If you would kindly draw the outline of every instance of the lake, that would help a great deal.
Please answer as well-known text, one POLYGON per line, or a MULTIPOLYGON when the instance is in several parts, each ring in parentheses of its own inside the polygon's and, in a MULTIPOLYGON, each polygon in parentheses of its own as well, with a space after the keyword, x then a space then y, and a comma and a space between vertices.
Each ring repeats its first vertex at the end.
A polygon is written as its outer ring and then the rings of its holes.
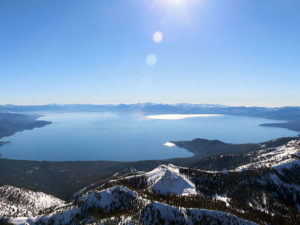
POLYGON ((183 149, 173 146, 163 145, 169 141, 191 140, 195 138, 217 139, 225 142, 238 143, 260 142, 284 136, 295 136, 299 133, 282 128, 264 127, 258 125, 264 123, 279 122, 271 120, 259 118, 232 116, 214 115, 210 116, 204 115, 192 115, 185 117, 174 115, 169 116, 161 115, 151 115, 146 117, 141 114, 120 114, 106 112, 108 113, 49 113, 39 118, 42 120, 47 120, 53 122, 51 125, 41 128, 19 132, 12 136, 0 140, 12 142, 0 147, 0 152, 3 158, 34 160, 69 161, 70 160, 101 160, 130 161, 156 159, 164 159, 178 157, 188 157, 193 155, 183 149))

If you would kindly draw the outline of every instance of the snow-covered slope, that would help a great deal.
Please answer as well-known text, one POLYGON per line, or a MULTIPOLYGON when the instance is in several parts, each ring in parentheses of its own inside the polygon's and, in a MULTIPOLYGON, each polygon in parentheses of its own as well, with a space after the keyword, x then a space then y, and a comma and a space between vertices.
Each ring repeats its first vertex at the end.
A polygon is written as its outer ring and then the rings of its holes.
POLYGON ((146 225, 157 224, 184 224, 188 225, 201 224, 230 224, 249 225, 253 225, 257 223, 255 223, 245 220, 239 218, 229 213, 226 213, 214 210, 208 210, 188 208, 181 208, 169 206, 170 205, 154 202, 145 207, 142 214, 141 219, 142 223, 146 225))
POLYGON ((52 213, 38 217, 39 218, 25 220, 24 222, 40 224, 51 224, 51 221, 56 221, 52 224, 77 224, 81 223, 86 224, 95 221, 95 217, 101 218, 103 219, 111 213, 119 213, 123 211, 131 209, 135 205, 137 205, 136 198, 137 198, 137 194, 130 190, 122 186, 114 186, 114 187, 106 189, 99 191, 92 192, 77 198, 73 203, 54 209, 52 213))
POLYGON ((244 168, 251 169, 265 167, 279 167, 285 164, 293 162, 299 161, 300 157, 300 141, 298 140, 291 140, 293 141, 289 141, 287 144, 274 148, 264 148, 264 146, 261 146, 263 149, 259 151, 255 152, 248 153, 249 157, 251 157, 251 162, 247 164, 243 165, 240 166, 236 168, 237 170, 246 169, 244 168))
POLYGON ((145 174, 149 186, 155 193, 160 194, 169 194, 171 193, 179 195, 190 195, 197 194, 194 183, 185 177, 184 175, 180 174, 178 167, 175 166, 171 164, 167 164, 169 165, 162 165, 155 169, 145 174))
POLYGON ((64 204, 64 201, 61 200, 50 195, 45 194, 41 192, 36 192, 23 189, 6 185, 1 187, 0 188, 0 217, 12 218, 13 217, 30 217, 35 216, 39 214, 39 212, 51 207, 64 204))
POLYGON ((115 186, 115 187, 96 192, 91 193, 81 197, 71 204, 67 204, 60 207, 55 208, 52 213, 34 218, 16 218, 9 221, 12 223, 22 225, 46 224, 56 225, 79 224, 142 224, 146 225, 157 224, 184 224, 188 225, 199 224, 231 224, 252 225, 257 224, 237 217, 232 214, 214 210, 210 210, 189 208, 177 207, 155 201, 151 201, 140 196, 127 188, 120 186, 115 186), (119 214, 123 214, 122 216, 118 217, 119 214), (129 214, 127 210, 131 210, 129 214))

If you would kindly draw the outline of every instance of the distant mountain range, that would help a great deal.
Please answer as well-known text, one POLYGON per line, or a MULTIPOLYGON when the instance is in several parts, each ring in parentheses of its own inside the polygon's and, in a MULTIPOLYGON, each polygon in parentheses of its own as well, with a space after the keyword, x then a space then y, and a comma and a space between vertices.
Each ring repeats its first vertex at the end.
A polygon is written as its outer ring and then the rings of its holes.
POLYGON ((271 108, 267 107, 262 107, 228 106, 212 104, 189 104, 185 103, 177 104, 165 104, 143 103, 139 103, 137 104, 101 105, 81 104, 67 104, 63 105, 57 104, 28 106, 14 105, 0 105, 0 112, 12 112, 25 113, 32 112, 38 113, 49 112, 102 112, 106 111, 124 113, 133 113, 131 112, 149 114, 167 114, 171 113, 186 114, 220 114, 244 116, 249 116, 288 121, 284 123, 264 124, 264 126, 275 126, 282 127, 297 131, 300 131, 300 107, 275 107, 271 108))
MULTIPOLYGON (((0 214, 4 223, 21 224, 41 224, 45 225, 56 224, 64 225, 71 224, 186 224, 299 224, 300 218, 300 138, 281 138, 252 146, 247 153, 222 154, 203 159, 195 163, 193 167, 185 167, 168 164, 161 165, 147 172, 140 171, 135 169, 122 170, 103 183, 95 183, 74 194, 72 201, 65 202, 54 197, 38 192, 34 192, 10 186, 1 186, 0 191, 0 205, 5 206, 0 209, 0 214), (208 167, 212 169, 202 169, 208 167), (220 165, 223 167, 220 171, 220 165)), ((198 140, 192 144, 217 146, 222 148, 227 144, 214 141, 210 143, 198 140)))
POLYGON ((81 104, 59 104, 37 105, 28 105, 24 106, 20 105, 0 105, 0 111, 19 112, 49 111, 56 112, 54 111, 60 112, 87 111, 85 112, 94 111, 125 111, 129 112, 136 111, 148 112, 167 113, 214 113, 237 114, 241 114, 254 115, 264 113, 269 114, 269 116, 277 116, 288 113, 296 115, 300 115, 300 107, 258 107, 234 106, 230 106, 215 104, 190 104, 186 103, 172 104, 139 103, 135 104, 116 104, 118 105, 110 104, 103 105, 81 104))

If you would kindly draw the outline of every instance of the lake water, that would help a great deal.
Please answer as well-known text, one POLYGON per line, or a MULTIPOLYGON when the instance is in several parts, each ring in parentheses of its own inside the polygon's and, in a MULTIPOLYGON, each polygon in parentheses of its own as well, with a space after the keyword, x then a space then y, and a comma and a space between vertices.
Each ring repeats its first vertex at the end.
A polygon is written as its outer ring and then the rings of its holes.
POLYGON ((102 160, 129 161, 155 159, 164 159, 178 157, 190 157, 192 154, 183 149, 176 147, 170 147, 163 145, 168 141, 172 141, 191 140, 195 138, 217 139, 222 141, 234 143, 256 142, 260 142, 284 136, 296 136, 298 133, 281 128, 260 127, 259 124, 272 122, 276 121, 258 118, 231 116, 225 116, 178 118, 170 120, 163 117, 160 119, 148 119, 142 115, 138 114, 92 113, 59 113, 55 114, 48 114, 40 118, 42 120, 47 120, 54 123, 50 125, 42 128, 19 132, 11 137, 4 138, 0 141, 10 141, 11 143, 0 147, 0 152, 3 158, 34 160, 53 160, 57 161, 74 160, 102 160))

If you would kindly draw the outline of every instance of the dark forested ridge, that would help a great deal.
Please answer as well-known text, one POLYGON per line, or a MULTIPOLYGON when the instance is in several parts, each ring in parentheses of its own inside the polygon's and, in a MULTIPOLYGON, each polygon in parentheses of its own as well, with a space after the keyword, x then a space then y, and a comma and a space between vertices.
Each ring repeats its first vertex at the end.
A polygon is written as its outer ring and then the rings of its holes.
POLYGON ((237 144, 225 143, 221 141, 217 140, 209 140, 205 139, 197 138, 191 141, 170 141, 177 146, 185 149, 189 151, 199 158, 202 158, 215 155, 227 153, 246 153, 252 151, 256 151, 262 148, 260 146, 273 147, 282 145, 292 140, 297 140, 300 138, 294 137, 285 137, 269 141, 255 144, 256 143, 237 144))
POLYGON ((289 129, 295 131, 300 131, 300 119, 296 117, 296 118, 286 121, 288 122, 275 123, 271 123, 261 124, 261 126, 275 127, 279 127, 289 129))
POLYGON ((218 154, 225 153, 234 153, 245 152, 257 149, 258 144, 235 144, 225 143, 221 141, 217 140, 210 140, 198 138, 191 141, 170 141, 173 143, 177 146, 181 148, 183 148, 189 151, 194 154, 194 155, 202 158, 205 157, 218 154))

